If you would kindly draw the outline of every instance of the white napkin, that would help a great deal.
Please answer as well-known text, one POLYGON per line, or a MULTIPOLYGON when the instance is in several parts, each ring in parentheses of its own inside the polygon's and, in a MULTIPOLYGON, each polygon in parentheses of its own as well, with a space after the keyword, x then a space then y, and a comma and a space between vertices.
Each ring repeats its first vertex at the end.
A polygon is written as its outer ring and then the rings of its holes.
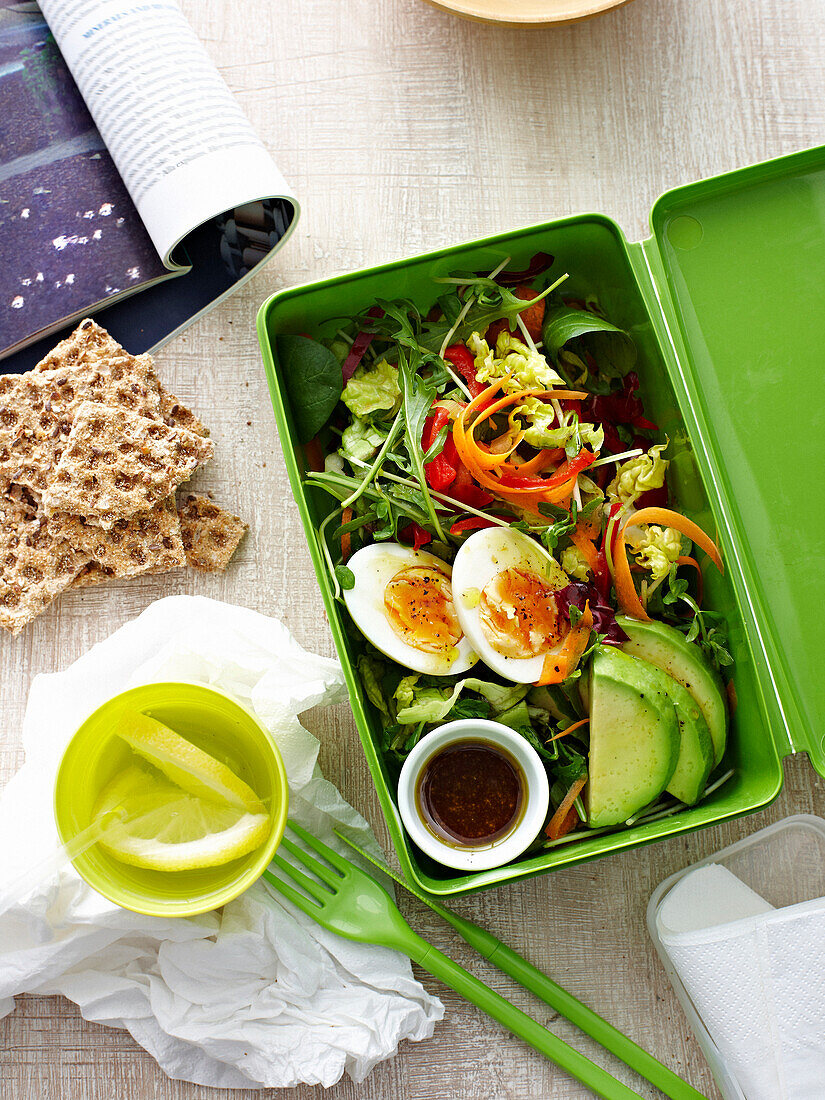
MULTIPOLYGON (((409 960, 390 950, 353 943, 328 933, 258 883, 221 911, 190 919, 147 918, 118 908, 87 887, 69 865, 40 884, 27 898, 0 913, 0 1016, 12 1011, 16 993, 64 994, 78 1004, 85 1019, 127 1029, 171 1077, 220 1088, 289 1087, 301 1082, 331 1086, 346 1072, 358 1082, 379 1062, 393 1054, 402 1039, 428 1039, 444 1008, 413 979, 409 960)), ((322 776, 317 764, 318 742, 299 724, 298 714, 317 704, 340 701, 345 695, 339 663, 304 652, 281 623, 250 611, 198 597, 178 596, 158 601, 63 672, 37 677, 32 686, 22 732, 27 761, 0 797, 0 882, 7 884, 50 854, 58 842, 51 804, 56 765, 71 734, 94 709, 116 693, 141 683, 176 679, 203 682, 231 694, 253 710, 275 737, 284 758, 290 782, 290 815, 340 851, 346 848, 330 832, 340 822, 377 855, 377 846, 367 823, 322 776)))
POLYGON ((666 896, 656 916, 657 930, 666 950, 714 1042, 748 1100, 816 1100, 825 1095, 825 898, 777 910, 721 865, 710 864, 688 873, 666 896))

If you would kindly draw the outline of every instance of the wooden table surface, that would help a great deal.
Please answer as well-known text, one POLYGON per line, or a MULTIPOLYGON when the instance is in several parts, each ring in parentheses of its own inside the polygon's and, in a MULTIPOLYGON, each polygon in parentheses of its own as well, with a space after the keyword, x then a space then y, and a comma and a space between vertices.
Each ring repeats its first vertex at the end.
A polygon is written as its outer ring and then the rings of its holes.
MULTIPOLYGON (((173 592, 198 592, 283 618, 304 645, 328 654, 332 645, 280 454, 254 332, 258 302, 278 288, 553 217, 594 209, 614 217, 633 240, 645 235, 647 212, 658 194, 681 183, 824 141, 825 1, 812 0, 639 0, 596 20, 566 28, 520 30, 465 23, 415 0, 184 0, 183 7, 305 207, 292 241, 249 285, 158 354, 160 375, 212 428, 217 457, 197 482, 251 521, 252 532, 226 576, 171 575, 81 592, 63 600, 17 639, 0 638, 0 787, 23 761, 18 737, 32 676, 62 668, 156 599, 173 592)), ((825 786, 801 757, 787 763, 785 792, 767 812, 731 824, 459 902, 458 908, 492 930, 712 1097, 719 1095, 646 934, 643 913, 652 889, 668 874, 777 818, 796 812, 825 813, 825 786)), ((6 1100, 178 1100, 231 1095, 169 1080, 126 1033, 85 1023, 71 1003, 59 998, 22 998, 15 1012, 0 1023, 0 1095, 6 1100)), ((357 1087, 346 1077, 334 1089, 295 1089, 296 1099, 363 1100, 584 1098, 588 1092, 427 976, 425 980, 445 1001, 448 1014, 429 1043, 408 1044, 357 1087)), ((321 737, 324 772, 387 838, 349 708, 310 714, 307 725, 321 737)), ((518 1004, 545 1019, 552 1014, 466 950, 421 905, 400 899, 416 927, 518 1004)), ((563 1037, 580 1041, 564 1020, 551 1023, 563 1037)), ((630 1084, 633 1076, 615 1063, 614 1072, 630 1084)))

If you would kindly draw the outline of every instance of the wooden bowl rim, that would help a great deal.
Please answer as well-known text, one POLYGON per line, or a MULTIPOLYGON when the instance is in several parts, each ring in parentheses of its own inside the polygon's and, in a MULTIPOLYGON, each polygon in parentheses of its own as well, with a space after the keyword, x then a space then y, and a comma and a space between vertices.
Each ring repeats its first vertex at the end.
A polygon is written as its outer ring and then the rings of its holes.
POLYGON ((426 0, 432 7, 474 22, 521 27, 559 26, 568 25, 590 19, 628 4, 632 0, 567 0, 567 10, 558 14, 549 13, 545 15, 538 14, 537 9, 543 5, 542 0, 531 0, 530 6, 532 10, 522 18, 505 10, 509 8, 515 9, 521 6, 518 0, 426 0))

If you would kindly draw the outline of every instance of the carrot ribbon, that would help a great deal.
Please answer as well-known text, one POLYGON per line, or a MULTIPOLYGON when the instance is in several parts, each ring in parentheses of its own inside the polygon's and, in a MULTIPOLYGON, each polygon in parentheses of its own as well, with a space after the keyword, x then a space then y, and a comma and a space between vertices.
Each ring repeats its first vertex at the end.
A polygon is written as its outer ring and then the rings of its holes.
POLYGON ((626 535, 628 527, 645 523, 656 524, 674 529, 689 538, 707 554, 719 571, 724 571, 720 551, 706 533, 691 520, 669 509, 658 507, 650 507, 639 510, 626 519, 617 536, 613 550, 613 577, 618 601, 624 613, 641 621, 651 621, 638 595, 633 582, 627 554, 626 535))

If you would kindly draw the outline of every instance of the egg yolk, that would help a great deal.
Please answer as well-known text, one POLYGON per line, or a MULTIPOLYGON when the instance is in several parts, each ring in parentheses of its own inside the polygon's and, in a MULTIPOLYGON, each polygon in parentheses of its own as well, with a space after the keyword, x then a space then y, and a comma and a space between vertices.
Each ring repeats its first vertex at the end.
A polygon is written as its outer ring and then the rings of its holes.
POLYGON ((418 650, 429 653, 444 653, 454 648, 463 635, 454 606, 450 581, 444 573, 431 567, 414 566, 403 569, 387 583, 384 593, 384 605, 387 618, 394 631, 405 643, 418 650))
POLYGON ((479 606, 480 622, 488 642, 495 651, 503 656, 515 658, 530 658, 546 652, 555 646, 560 638, 558 615, 553 590, 545 579, 532 572, 517 568, 508 568, 494 576, 482 591, 479 606))

